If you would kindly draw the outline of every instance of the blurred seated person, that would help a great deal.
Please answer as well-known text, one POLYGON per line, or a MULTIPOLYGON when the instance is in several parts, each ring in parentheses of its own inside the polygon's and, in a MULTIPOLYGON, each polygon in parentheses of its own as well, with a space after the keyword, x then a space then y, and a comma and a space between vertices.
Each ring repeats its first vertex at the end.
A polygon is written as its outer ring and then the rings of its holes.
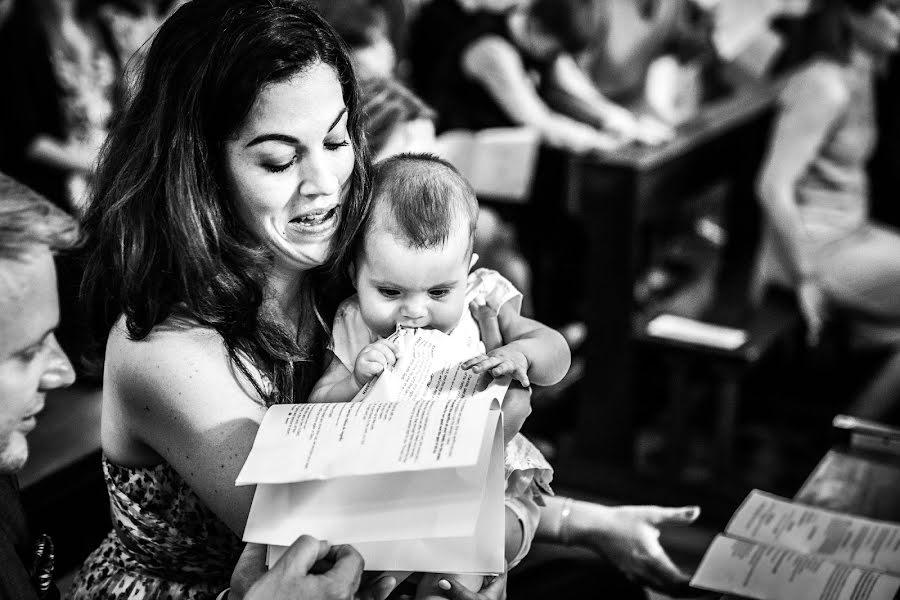
POLYGON ((188 0, 97 0, 100 6, 99 11, 100 19, 109 32, 112 45, 122 62, 126 80, 125 85, 130 91, 143 66, 145 52, 156 31, 165 19, 188 0))
POLYGON ((484 10, 467 10, 456 0, 432 0, 421 8, 411 27, 409 51, 412 67, 412 86, 438 113, 437 131, 456 129, 476 130, 493 127, 527 126, 536 130, 548 145, 576 152, 608 151, 633 140, 659 144, 671 135, 670 130, 658 122, 638 119, 628 111, 606 99, 593 85, 572 56, 583 50, 601 30, 602 14, 597 0, 536 0, 498 13, 484 10), (557 103, 580 120, 554 110, 542 97, 542 93, 556 98, 557 103))
POLYGON ((398 8, 394 2, 380 2, 376 0, 318 0, 316 3, 321 13, 336 30, 348 47, 357 77, 361 78, 382 76, 387 77, 392 75, 397 65, 397 51, 395 37, 396 25, 392 21, 402 20, 402 5, 398 8))
POLYGON ((605 31, 594 38, 580 62, 599 90, 607 97, 626 104, 640 100, 648 69, 654 60, 669 50, 671 45, 686 33, 688 0, 608 0, 602 4, 605 11, 605 31))
POLYGON ((895 355, 849 410, 854 414, 878 420, 900 399, 900 232, 871 220, 869 213, 869 184, 866 167, 877 137, 873 92, 876 67, 896 51, 900 42, 900 0, 830 0, 814 4, 808 23, 811 43, 808 58, 790 78, 780 95, 780 108, 757 187, 766 222, 756 273, 757 296, 770 284, 793 289, 808 330, 809 342, 815 345, 831 309, 838 309, 849 323, 854 343, 861 347, 888 347, 895 355))
MULTIPOLYGON (((75 380, 72 366, 53 334, 59 322, 55 267, 51 252, 71 247, 77 236, 77 227, 73 219, 20 183, 0 172, 0 567, 0 598, 7 600, 53 600, 60 597, 54 582, 54 550, 52 542, 45 534, 36 541, 31 539, 18 493, 16 474, 25 466, 29 452, 27 434, 34 429, 48 392, 71 384, 75 380)), ((265 572, 265 547, 251 544, 246 547, 233 572, 229 597, 263 600, 301 597, 313 600, 335 600, 348 597, 357 590, 363 565, 359 553, 347 546, 332 547, 309 536, 302 536, 270 572, 265 572), (308 574, 318 560, 317 575, 308 574)))

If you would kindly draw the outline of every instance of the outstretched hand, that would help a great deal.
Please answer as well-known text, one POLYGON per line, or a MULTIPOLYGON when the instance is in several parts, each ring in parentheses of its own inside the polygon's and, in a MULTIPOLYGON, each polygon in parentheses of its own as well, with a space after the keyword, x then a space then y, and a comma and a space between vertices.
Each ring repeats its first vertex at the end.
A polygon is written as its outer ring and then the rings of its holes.
POLYGON ((609 559, 631 579, 662 592, 675 593, 684 593, 688 591, 690 576, 681 571, 672 561, 659 543, 660 527, 670 525, 688 525, 694 522, 700 513, 699 507, 682 507, 676 508, 653 506, 637 506, 603 507, 598 505, 598 509, 609 511, 602 519, 602 523, 592 529, 584 539, 585 544, 609 559))

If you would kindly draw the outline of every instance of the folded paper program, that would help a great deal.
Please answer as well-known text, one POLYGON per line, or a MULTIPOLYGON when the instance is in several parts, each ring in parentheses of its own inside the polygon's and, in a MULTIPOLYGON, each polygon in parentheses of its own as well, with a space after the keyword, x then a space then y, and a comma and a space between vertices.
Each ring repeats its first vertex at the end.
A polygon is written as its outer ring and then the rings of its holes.
POLYGON ((509 382, 487 382, 458 367, 467 357, 450 337, 438 331, 403 329, 392 336, 402 350, 397 364, 363 389, 354 403, 272 406, 266 414, 247 460, 237 480, 237 485, 258 484, 243 540, 270 545, 270 565, 280 554, 280 549, 304 533, 337 543, 352 543, 363 554, 368 569, 381 570, 495 573, 504 569, 504 466, 502 420, 499 406, 509 382))

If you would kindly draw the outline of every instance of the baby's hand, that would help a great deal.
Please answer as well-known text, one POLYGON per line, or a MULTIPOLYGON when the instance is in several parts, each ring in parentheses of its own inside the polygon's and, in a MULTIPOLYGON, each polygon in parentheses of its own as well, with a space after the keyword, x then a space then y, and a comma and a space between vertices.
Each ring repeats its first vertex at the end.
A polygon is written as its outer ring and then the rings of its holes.
POLYGON ((387 366, 393 366, 400 355, 398 346, 392 341, 385 339, 381 339, 366 346, 358 355, 355 363, 353 375, 360 388, 382 373, 387 366))
POLYGON ((475 357, 466 361, 462 364, 462 369, 470 369, 477 374, 488 371, 496 378, 507 374, 526 388, 530 385, 527 374, 528 366, 528 360, 523 353, 509 346, 505 345, 491 351, 486 354, 475 357))

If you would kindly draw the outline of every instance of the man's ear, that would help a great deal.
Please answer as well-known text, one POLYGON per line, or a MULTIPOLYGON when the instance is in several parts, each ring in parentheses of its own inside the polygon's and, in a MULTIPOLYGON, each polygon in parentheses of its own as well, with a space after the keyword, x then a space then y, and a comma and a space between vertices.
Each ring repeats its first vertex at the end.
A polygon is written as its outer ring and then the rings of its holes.
POLYGON ((473 252, 471 256, 470 261, 469 270, 471 271, 472 269, 475 265, 479 258, 478 254, 474 252, 473 252))

